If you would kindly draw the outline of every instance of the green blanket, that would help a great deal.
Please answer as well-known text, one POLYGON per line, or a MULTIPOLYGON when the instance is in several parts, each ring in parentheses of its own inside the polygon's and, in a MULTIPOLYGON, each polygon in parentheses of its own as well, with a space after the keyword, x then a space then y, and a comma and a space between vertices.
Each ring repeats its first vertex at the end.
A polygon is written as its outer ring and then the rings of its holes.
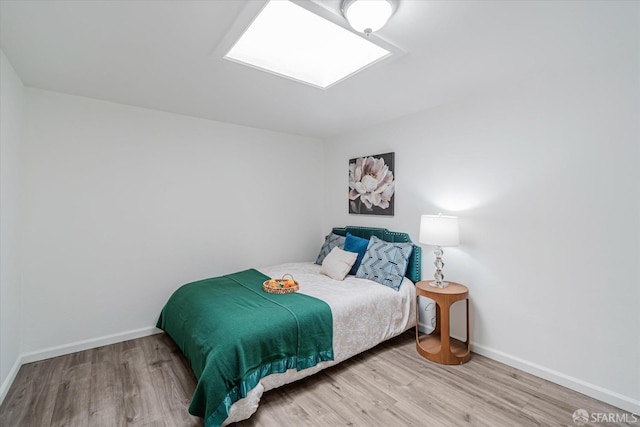
POLYGON ((255 270, 251 269, 233 274, 186 284, 174 292, 162 311, 157 326, 167 332, 181 349, 190 362, 198 382, 189 410, 191 414, 204 418, 206 426, 219 426, 227 417, 230 406, 258 384, 260 379, 273 373, 280 373, 292 368, 299 370, 311 367, 322 361, 333 360, 332 335, 332 316, 329 306, 323 301, 298 293, 280 295, 268 294, 262 290, 262 283, 270 278, 255 270))

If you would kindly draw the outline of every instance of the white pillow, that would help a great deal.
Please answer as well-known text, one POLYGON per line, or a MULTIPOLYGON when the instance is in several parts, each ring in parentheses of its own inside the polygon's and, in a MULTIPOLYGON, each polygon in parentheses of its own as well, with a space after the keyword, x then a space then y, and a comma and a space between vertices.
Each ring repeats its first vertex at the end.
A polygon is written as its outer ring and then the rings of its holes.
POLYGON ((356 261, 358 253, 345 251, 336 246, 331 251, 324 259, 321 266, 320 273, 328 276, 336 280, 344 280, 344 279, 356 261))

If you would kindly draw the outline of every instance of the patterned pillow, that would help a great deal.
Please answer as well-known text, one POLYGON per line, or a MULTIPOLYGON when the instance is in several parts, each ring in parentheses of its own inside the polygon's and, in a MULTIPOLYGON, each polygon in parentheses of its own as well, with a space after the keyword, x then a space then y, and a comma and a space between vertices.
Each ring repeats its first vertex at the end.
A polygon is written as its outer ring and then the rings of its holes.
POLYGON ((386 242, 372 235, 364 257, 356 273, 356 277, 369 279, 389 287, 397 291, 401 284, 408 265, 408 261, 414 246, 410 243, 398 243, 386 242))
POLYGON ((331 233, 325 237, 325 240, 322 246, 319 254, 315 262, 315 264, 321 265, 324 259, 331 251, 336 246, 343 250, 345 242, 345 237, 337 235, 333 233, 331 233))

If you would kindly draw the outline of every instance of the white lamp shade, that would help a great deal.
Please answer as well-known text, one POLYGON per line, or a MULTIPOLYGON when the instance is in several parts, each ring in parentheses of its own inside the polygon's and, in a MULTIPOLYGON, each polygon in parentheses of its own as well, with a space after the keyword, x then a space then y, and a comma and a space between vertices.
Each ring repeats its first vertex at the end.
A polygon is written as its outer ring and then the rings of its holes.
POLYGON ((358 32, 375 32, 384 26, 394 11, 392 4, 387 0, 351 0, 345 2, 343 12, 350 25, 358 32))
POLYGON ((437 246, 457 246, 459 243, 459 232, 458 217, 453 216, 433 215, 421 215, 419 242, 423 244, 437 246))

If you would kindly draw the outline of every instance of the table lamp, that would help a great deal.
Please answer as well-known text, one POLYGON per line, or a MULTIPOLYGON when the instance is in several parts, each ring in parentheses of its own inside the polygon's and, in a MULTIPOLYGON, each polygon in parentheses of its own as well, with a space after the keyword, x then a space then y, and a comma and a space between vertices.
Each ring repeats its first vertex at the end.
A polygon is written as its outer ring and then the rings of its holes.
POLYGON ((443 246, 457 246, 459 243, 459 234, 458 217, 452 216, 445 216, 440 214, 436 215, 421 215, 419 242, 423 244, 436 246, 434 253, 436 258, 434 263, 436 270, 434 275, 435 281, 429 282, 429 285, 439 288, 447 287, 448 283, 443 281, 444 277, 442 270, 444 263, 442 262, 443 246))

